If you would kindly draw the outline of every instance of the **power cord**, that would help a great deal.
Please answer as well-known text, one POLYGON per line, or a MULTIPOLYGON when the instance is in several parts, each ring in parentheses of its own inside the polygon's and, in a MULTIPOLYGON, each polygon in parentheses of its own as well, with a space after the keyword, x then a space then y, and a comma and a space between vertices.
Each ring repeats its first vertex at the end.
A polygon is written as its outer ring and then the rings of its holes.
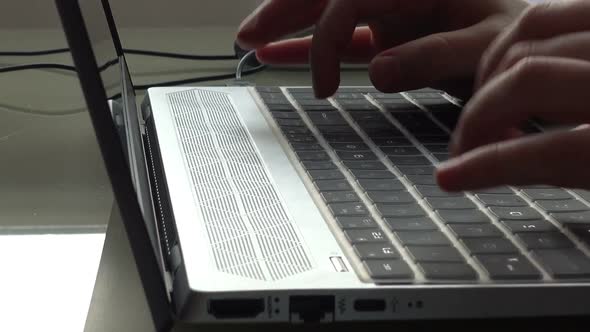
POLYGON ((73 66, 51 63, 37 63, 39 64, 15 65, 17 66, 0 67, 0 73, 4 73, 20 71, 29 70, 48 69, 52 69, 68 71, 77 72, 76 68, 73 66))
MULTIPOLYGON (((237 60, 239 56, 235 55, 200 55, 158 51, 135 49, 123 49, 124 53, 135 55, 157 57, 161 57, 185 60, 214 61, 237 60)), ((57 48, 59 49, 54 49, 34 51, 4 51, 0 52, 0 57, 24 57, 43 56, 67 53, 71 50, 68 48, 57 48)))

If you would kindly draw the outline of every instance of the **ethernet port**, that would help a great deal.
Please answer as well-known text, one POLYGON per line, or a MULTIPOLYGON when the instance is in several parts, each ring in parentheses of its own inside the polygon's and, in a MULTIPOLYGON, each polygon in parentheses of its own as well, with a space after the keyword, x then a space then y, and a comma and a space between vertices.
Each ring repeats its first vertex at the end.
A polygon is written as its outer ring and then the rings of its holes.
POLYGON ((290 296, 290 320, 294 323, 317 323, 334 322, 335 300, 334 296, 290 296))

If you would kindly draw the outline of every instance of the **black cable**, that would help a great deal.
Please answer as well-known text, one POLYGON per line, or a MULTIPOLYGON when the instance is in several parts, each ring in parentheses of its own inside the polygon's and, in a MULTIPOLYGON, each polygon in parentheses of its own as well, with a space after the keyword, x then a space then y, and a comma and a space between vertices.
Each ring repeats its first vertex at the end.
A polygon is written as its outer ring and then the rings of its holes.
MULTIPOLYGON (((236 60, 239 58, 235 55, 198 55, 169 52, 156 51, 136 49, 124 49, 124 52, 128 54, 145 56, 160 57, 188 60, 216 61, 229 60, 236 60)), ((56 49, 34 51, 12 51, 0 52, 0 56, 5 57, 10 57, 41 56, 58 54, 62 53, 66 53, 70 51, 68 48, 62 48, 56 49)))
POLYGON ((77 72, 76 67, 72 66, 60 64, 48 63, 37 63, 39 64, 16 65, 17 66, 0 67, 0 73, 5 73, 19 71, 29 70, 48 69, 53 69, 69 71, 77 72))
POLYGON ((124 52, 128 54, 157 57, 162 57, 178 59, 189 60, 217 61, 226 60, 236 60, 238 59, 236 55, 197 55, 177 53, 166 52, 145 50, 135 49, 124 49, 124 52))
MULTIPOLYGON (((193 78, 186 79, 173 81, 167 81, 159 83, 152 84, 146 85, 139 85, 135 86, 135 90, 146 90, 152 87, 159 87, 178 86, 193 83, 199 83, 203 82, 223 80, 230 79, 235 79, 235 73, 231 74, 226 74, 210 76, 193 78)), ((242 75, 243 77, 251 75, 259 72, 266 69, 267 65, 262 65, 257 67, 243 71, 242 75)))

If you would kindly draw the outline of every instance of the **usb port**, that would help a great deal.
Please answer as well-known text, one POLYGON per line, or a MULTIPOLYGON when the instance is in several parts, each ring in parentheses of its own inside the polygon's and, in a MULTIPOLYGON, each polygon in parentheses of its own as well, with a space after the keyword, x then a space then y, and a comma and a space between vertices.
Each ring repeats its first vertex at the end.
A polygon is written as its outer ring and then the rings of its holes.
POLYGON ((359 299, 354 301, 354 307, 355 311, 360 312, 380 312, 385 311, 386 307, 386 303, 385 300, 379 299, 359 299))

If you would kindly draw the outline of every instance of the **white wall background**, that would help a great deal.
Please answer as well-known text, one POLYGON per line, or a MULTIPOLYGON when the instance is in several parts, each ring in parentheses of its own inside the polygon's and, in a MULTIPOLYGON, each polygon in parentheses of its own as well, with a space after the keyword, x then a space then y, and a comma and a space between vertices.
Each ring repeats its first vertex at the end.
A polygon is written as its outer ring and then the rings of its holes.
MULTIPOLYGON (((123 27, 184 27, 207 26, 237 26, 241 21, 262 0, 110 0, 112 6, 119 25, 123 27)), ((40 28, 59 28, 59 23, 53 0, 0 0, 0 29, 29 28, 33 29, 40 28)))

